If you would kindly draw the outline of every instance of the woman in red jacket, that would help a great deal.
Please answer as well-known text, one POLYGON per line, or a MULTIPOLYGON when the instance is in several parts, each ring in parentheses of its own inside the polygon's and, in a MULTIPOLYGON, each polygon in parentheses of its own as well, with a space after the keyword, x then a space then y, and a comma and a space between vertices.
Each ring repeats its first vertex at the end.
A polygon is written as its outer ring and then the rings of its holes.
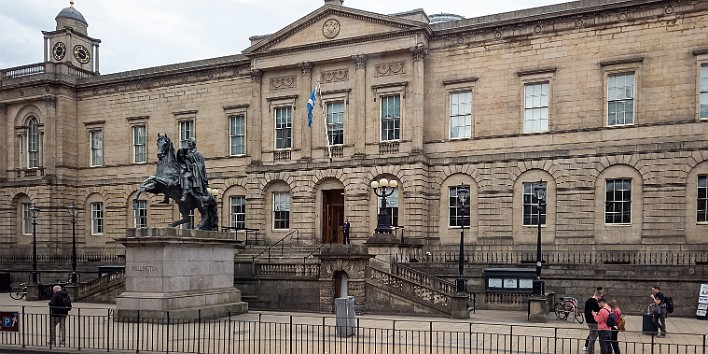
MULTIPOLYGON (((611 353, 620 354, 618 339, 618 335, 619 329, 618 325, 612 326, 611 339, 611 349, 612 347, 611 353)), ((615 314, 617 325, 621 318, 621 311, 616 300, 612 298, 608 303, 609 306, 615 314)))

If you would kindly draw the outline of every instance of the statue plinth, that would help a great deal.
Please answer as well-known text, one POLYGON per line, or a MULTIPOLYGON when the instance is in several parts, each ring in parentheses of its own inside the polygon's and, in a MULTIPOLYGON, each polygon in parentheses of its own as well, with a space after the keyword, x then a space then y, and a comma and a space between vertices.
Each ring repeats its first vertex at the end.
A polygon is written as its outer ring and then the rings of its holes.
POLYGON ((234 249, 243 247, 239 241, 234 240, 234 233, 166 228, 168 229, 127 229, 125 238, 115 239, 126 247, 126 291, 117 297, 116 308, 116 318, 125 321, 141 318, 166 319, 168 311, 171 319, 183 319, 212 318, 247 312, 247 304, 241 301, 241 291, 233 287, 234 275, 234 249))

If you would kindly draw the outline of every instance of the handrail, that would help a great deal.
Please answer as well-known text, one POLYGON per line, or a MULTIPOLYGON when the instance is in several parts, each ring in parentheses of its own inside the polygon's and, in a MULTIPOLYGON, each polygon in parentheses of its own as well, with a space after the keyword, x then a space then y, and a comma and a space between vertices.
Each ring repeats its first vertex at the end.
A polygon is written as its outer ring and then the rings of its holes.
MULTIPOLYGON (((451 295, 456 292, 455 283, 434 276, 397 262, 391 264, 391 273, 402 278, 406 279, 451 295), (401 272, 401 270, 405 270, 407 272, 401 272)), ((476 311, 476 293, 470 291, 468 286, 466 289, 469 295, 468 304, 475 313, 476 311)))
POLYGON ((80 285, 78 291, 78 297, 74 300, 77 301, 83 299, 89 296, 94 294, 101 289, 106 288, 125 281, 126 276, 125 271, 118 271, 106 276, 103 276, 88 282, 80 285))
POLYGON ((320 244, 318 247, 306 256, 303 257, 303 265, 307 264, 306 263, 306 260, 317 252, 319 252, 324 245, 325 244, 320 244))
POLYGON ((262 255, 267 252, 268 254, 268 261, 270 261, 270 252, 273 247, 279 244, 281 245, 281 253, 283 252, 284 242, 287 238, 292 237, 293 234, 296 234, 298 239, 299 237, 299 229, 298 231, 297 229, 292 231, 282 238, 273 244, 269 246, 264 250, 257 255, 251 258, 254 263, 256 258, 258 258, 262 255))

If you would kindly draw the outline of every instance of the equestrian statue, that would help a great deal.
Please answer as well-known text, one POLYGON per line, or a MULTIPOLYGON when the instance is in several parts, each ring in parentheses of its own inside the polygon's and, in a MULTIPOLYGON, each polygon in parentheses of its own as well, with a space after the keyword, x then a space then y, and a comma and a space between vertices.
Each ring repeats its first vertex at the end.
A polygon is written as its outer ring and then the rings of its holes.
POLYGON ((203 156, 196 148, 196 139, 189 137, 186 142, 186 147, 181 148, 176 152, 170 138, 166 135, 158 134, 157 145, 157 154, 158 160, 156 174, 145 179, 141 184, 133 203, 133 208, 136 209, 139 196, 144 192, 155 194, 165 194, 162 203, 169 203, 170 198, 178 204, 182 219, 171 222, 168 227, 175 227, 190 221, 190 215, 196 207, 201 215, 201 221, 193 228, 200 230, 218 230, 218 215, 216 199, 208 187, 208 183, 203 156))

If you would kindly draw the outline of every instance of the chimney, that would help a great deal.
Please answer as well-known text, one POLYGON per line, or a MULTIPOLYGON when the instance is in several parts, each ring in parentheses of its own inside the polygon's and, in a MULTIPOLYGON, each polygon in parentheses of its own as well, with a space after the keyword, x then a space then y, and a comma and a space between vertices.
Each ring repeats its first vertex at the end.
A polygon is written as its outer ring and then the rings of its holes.
POLYGON ((338 6, 342 6, 344 0, 324 0, 326 6, 327 5, 338 6))

